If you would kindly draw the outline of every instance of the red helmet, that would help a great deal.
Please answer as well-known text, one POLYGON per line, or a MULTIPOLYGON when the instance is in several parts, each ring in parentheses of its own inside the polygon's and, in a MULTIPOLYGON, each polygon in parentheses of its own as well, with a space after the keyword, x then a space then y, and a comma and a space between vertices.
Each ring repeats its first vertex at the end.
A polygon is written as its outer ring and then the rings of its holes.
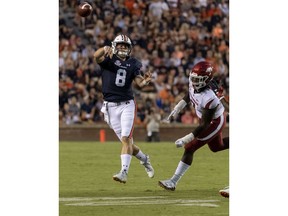
POLYGON ((192 69, 192 70, 190 73, 189 79, 192 81, 193 88, 197 90, 198 90, 204 87, 209 83, 212 78, 212 75, 214 71, 213 65, 210 63, 206 61, 204 61, 197 63, 192 69))

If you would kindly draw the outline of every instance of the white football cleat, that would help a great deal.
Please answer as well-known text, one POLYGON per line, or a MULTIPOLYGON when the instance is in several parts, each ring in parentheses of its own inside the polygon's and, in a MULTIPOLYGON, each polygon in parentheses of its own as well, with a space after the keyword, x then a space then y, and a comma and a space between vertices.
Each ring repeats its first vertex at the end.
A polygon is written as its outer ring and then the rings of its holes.
POLYGON ((159 181, 158 184, 159 186, 167 190, 174 191, 175 191, 176 187, 176 184, 170 179, 168 180, 159 181))
POLYGON ((117 181, 121 183, 124 183, 125 184, 127 180, 127 176, 128 174, 124 171, 120 171, 119 173, 114 175, 113 178, 113 180, 117 181))
POLYGON ((222 189, 219 191, 220 195, 226 198, 229 198, 229 186, 225 187, 224 189, 222 189))
POLYGON ((149 178, 153 178, 154 176, 154 170, 151 164, 149 155, 146 155, 146 161, 144 162, 140 161, 140 165, 141 164, 145 167, 145 171, 146 171, 149 178))

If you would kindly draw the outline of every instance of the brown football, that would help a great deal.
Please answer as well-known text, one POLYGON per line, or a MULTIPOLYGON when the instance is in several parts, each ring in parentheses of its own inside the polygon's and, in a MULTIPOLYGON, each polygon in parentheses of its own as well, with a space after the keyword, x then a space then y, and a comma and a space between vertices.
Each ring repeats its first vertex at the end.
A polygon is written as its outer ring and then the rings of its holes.
POLYGON ((78 14, 82 17, 86 17, 90 15, 92 13, 93 9, 91 5, 87 2, 83 2, 79 5, 78 6, 78 14))

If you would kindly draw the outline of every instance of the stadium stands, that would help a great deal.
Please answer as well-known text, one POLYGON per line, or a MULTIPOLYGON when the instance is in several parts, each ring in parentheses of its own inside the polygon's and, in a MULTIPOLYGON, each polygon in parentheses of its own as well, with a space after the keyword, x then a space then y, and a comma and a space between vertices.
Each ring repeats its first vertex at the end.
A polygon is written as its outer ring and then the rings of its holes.
MULTIPOLYGON (((214 77, 224 86, 224 93, 229 97, 229 2, 225 0, 148 0, 112 0, 108 1, 94 0, 88 0, 94 8, 93 14, 86 18, 81 18, 76 12, 76 7, 82 1, 64 0, 59 0, 59 123, 64 125, 75 124, 95 124, 103 122, 103 117, 100 111, 102 104, 101 81, 99 74, 99 67, 93 60, 93 52, 104 45, 110 45, 114 37, 120 33, 128 34, 133 42, 132 56, 137 58, 143 63, 143 71, 150 69, 153 73, 153 82, 141 90, 134 86, 135 98, 139 106, 137 124, 143 124, 147 112, 152 106, 164 118, 181 98, 187 89, 188 75, 193 65, 202 60, 209 60, 215 65, 217 72, 214 77)), ((190 108, 186 107, 174 121, 179 122, 187 118, 187 113, 194 114, 190 112, 184 112, 190 108), (185 114, 185 118, 180 117, 185 114)))

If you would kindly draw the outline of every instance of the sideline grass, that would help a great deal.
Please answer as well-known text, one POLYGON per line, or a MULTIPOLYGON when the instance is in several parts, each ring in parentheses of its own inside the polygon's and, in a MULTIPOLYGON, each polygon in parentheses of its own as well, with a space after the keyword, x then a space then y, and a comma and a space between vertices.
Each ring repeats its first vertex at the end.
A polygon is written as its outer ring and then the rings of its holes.
POLYGON ((166 191, 158 186, 158 181, 169 178, 172 176, 183 153, 183 149, 177 149, 173 143, 164 142, 156 143, 147 143, 141 142, 136 144, 145 152, 150 155, 151 161, 155 171, 155 178, 149 179, 143 167, 136 158, 133 157, 129 171, 128 180, 126 184, 121 184, 112 180, 112 175, 120 170, 120 143, 114 142, 98 143, 100 142, 59 142, 59 216, 123 216, 170 216, 179 215, 184 216, 189 215, 198 216, 229 215, 229 199, 222 198, 218 193, 219 189, 229 185, 229 151, 225 151, 214 153, 206 146, 196 152, 192 166, 181 180, 174 192, 166 191))

